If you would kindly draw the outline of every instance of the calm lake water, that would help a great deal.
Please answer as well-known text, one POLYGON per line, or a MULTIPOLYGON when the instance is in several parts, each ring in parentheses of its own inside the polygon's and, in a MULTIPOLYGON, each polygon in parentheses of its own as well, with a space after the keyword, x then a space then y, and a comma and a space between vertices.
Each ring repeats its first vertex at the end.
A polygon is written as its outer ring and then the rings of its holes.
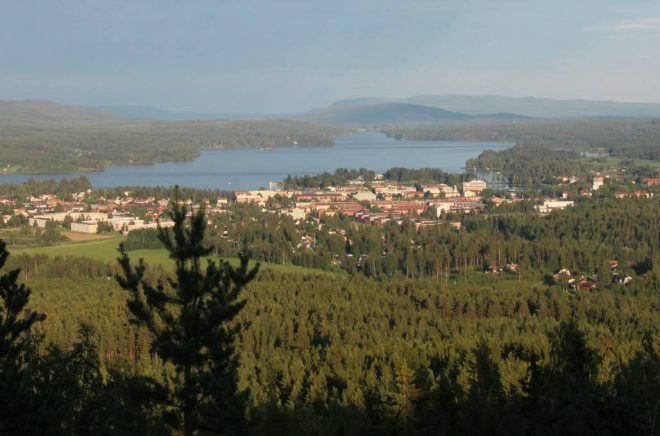
POLYGON ((475 157, 486 149, 499 150, 507 148, 512 144, 485 142, 438 142, 396 141, 376 131, 336 137, 335 145, 326 147, 282 147, 269 150, 253 149, 205 150, 194 161, 179 163, 161 163, 145 166, 118 166, 110 167, 101 172, 93 172, 58 174, 18 174, 0 175, 0 183, 21 183, 31 177, 38 179, 57 179, 87 176, 94 187, 139 186, 169 186, 177 184, 185 187, 231 190, 244 190, 268 187, 268 181, 280 181, 288 175, 302 175, 332 172, 338 168, 368 168, 380 173, 392 167, 420 168, 433 167, 449 172, 462 172, 467 159, 475 157))

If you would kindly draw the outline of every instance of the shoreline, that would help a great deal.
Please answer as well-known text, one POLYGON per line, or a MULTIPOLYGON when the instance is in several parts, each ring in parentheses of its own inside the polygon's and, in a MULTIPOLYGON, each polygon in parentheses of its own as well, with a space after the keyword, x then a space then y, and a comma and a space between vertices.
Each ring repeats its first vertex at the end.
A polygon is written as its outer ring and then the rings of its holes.
POLYGON ((317 146, 311 147, 296 145, 278 146, 271 149, 262 149, 255 147, 225 148, 203 148, 197 157, 191 160, 140 164, 110 165, 104 168, 85 171, 61 172, 0 172, 0 184, 20 184, 32 179, 43 181, 88 177, 94 187, 107 188, 122 186, 167 186, 175 184, 185 187, 202 189, 239 190, 252 190, 267 187, 269 182, 280 182, 289 175, 314 175, 334 171, 339 168, 368 168, 378 172, 397 167, 414 168, 437 168, 449 173, 466 174, 466 160, 476 157, 485 150, 501 150, 511 147, 512 143, 485 141, 421 141, 424 146, 419 147, 420 141, 402 141, 387 136, 381 132, 365 132, 355 134, 337 136, 334 146, 317 146))

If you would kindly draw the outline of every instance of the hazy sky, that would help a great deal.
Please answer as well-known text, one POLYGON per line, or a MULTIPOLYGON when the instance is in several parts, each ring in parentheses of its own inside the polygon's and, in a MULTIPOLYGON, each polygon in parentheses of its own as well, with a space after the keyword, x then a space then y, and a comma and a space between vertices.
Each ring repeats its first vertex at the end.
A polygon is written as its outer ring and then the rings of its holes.
POLYGON ((167 109, 224 112, 277 113, 295 112, 329 104, 336 99, 367 96, 406 96, 420 94, 489 94, 645 101, 660 101, 660 0, 458 0, 414 1, 363 0, 291 1, 213 0, 35 1, 0 0, 0 99, 44 99, 77 104, 149 104, 167 109))

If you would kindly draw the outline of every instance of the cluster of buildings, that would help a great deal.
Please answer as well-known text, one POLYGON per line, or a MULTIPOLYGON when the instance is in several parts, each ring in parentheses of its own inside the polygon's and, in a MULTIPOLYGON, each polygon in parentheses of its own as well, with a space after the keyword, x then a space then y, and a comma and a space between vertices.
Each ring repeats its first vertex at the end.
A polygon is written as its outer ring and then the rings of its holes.
MULTIPOLYGON (((559 284, 569 289, 580 291, 589 291, 597 288, 600 283, 602 274, 585 275, 584 273, 572 273, 566 268, 562 268, 556 273, 552 275, 552 280, 555 284, 559 284)), ((610 270, 611 282, 623 285, 627 285, 634 280, 630 275, 619 271, 619 261, 612 259, 608 261, 608 266, 610 270)))
POLYGON ((555 177, 555 180, 560 184, 566 184, 570 185, 580 183, 579 190, 566 190, 562 191, 560 200, 551 198, 547 198, 545 203, 536 208, 542 213, 546 213, 554 209, 560 209, 572 205, 573 201, 563 201, 571 198, 584 197, 588 198, 592 197, 595 191, 598 191, 605 186, 612 188, 619 188, 618 192, 610 189, 609 193, 616 199, 635 198, 654 198, 653 187, 660 186, 660 178, 645 178, 639 183, 626 181, 619 177, 602 176, 596 175, 589 179, 579 176, 565 177, 567 176, 555 177))
POLYGON ((321 216, 330 216, 340 213, 354 218, 358 221, 370 224, 380 224, 392 220, 398 220, 403 216, 428 216, 439 217, 442 213, 457 212, 470 212, 481 211, 485 206, 480 196, 481 192, 487 189, 487 181, 477 180, 463 183, 461 192, 457 187, 439 183, 427 184, 417 186, 377 180, 366 186, 359 181, 350 181, 343 185, 332 187, 325 191, 266 190, 254 191, 240 191, 235 193, 236 203, 252 203, 265 207, 273 208, 296 219, 301 219, 310 214, 321 216), (276 199, 280 201, 269 201, 276 199))
MULTIPOLYGON (((390 221, 400 222, 405 218, 412 220, 419 227, 439 224, 438 218, 451 213, 472 213, 482 211, 486 206, 481 193, 489 188, 485 180, 474 180, 463 182, 460 188, 441 183, 415 184, 397 183, 379 177, 367 184, 362 179, 351 180, 342 185, 331 187, 324 191, 282 190, 280 184, 271 184, 270 190, 236 191, 233 199, 220 198, 213 204, 206 200, 205 209, 210 213, 224 213, 229 202, 256 204, 271 212, 286 214, 298 221, 312 215, 317 217, 343 214, 365 224, 380 225, 390 221)), ((153 197, 135 197, 129 192, 112 199, 99 198, 94 202, 87 201, 92 191, 73 193, 68 201, 51 194, 27 197, 21 204, 6 196, 0 196, 0 205, 10 206, 16 215, 27 216, 30 225, 45 228, 51 223, 67 223, 73 232, 88 233, 98 233, 99 227, 125 233, 133 230, 173 225, 162 217, 169 204, 169 199, 157 199, 153 197), (140 216, 135 215, 136 208, 140 209, 140 216)), ((560 198, 542 198, 536 209, 542 215, 574 205, 575 192, 563 191, 560 198)), ((646 189, 640 187, 633 191, 622 190, 614 193, 614 198, 649 198, 653 196, 652 187, 660 185, 660 178, 647 178, 642 181, 646 189)), ((590 186, 584 186, 577 196, 591 196, 591 192, 602 188, 607 180, 601 176, 593 176, 590 186)), ((582 177, 556 177, 559 184, 571 184, 588 181, 582 177)), ((492 196, 487 200, 496 205, 521 200, 514 198, 504 198, 492 196)), ((186 204, 196 207, 191 200, 186 200, 186 204)), ((5 222, 12 216, 4 215, 5 222)), ((458 227, 461 223, 452 223, 458 227)))
MULTIPOLYGON (((67 224, 73 232, 92 234, 98 232, 100 226, 105 225, 106 229, 124 233, 139 229, 163 227, 170 227, 174 224, 169 220, 162 218, 162 214, 168 208, 169 200, 157 200, 153 197, 141 198, 134 198, 127 192, 124 196, 109 200, 102 199, 97 203, 88 204, 84 202, 86 196, 89 192, 73 193, 71 201, 59 199, 50 193, 26 198, 24 204, 13 203, 15 215, 22 215, 27 218, 29 225, 40 228, 46 228, 52 224, 58 225, 67 224), (144 216, 138 217, 128 211, 134 206, 140 207, 144 212, 144 216)), ((11 216, 2 216, 6 221, 11 216)))

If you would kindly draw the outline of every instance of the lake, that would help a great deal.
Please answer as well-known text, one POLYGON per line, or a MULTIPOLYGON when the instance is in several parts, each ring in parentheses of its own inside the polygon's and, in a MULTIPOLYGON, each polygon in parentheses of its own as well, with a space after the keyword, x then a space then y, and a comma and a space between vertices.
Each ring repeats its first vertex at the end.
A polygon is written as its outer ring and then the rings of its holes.
POLYGON ((336 137, 334 146, 324 147, 277 147, 267 150, 250 148, 212 150, 202 150, 199 157, 189 162, 165 163, 143 166, 112 166, 100 172, 88 172, 61 174, 16 174, 0 175, 0 183, 21 183, 32 177, 40 180, 69 178, 83 176, 88 177, 94 187, 139 186, 166 186, 177 185, 195 188, 207 188, 227 190, 247 190, 268 187, 269 181, 280 181, 288 175, 308 175, 334 171, 338 168, 366 168, 379 172, 395 167, 415 168, 432 167, 448 172, 462 172, 466 161, 477 156, 486 149, 499 150, 507 148, 512 144, 488 142, 434 142, 398 141, 378 132, 366 132, 336 137))

